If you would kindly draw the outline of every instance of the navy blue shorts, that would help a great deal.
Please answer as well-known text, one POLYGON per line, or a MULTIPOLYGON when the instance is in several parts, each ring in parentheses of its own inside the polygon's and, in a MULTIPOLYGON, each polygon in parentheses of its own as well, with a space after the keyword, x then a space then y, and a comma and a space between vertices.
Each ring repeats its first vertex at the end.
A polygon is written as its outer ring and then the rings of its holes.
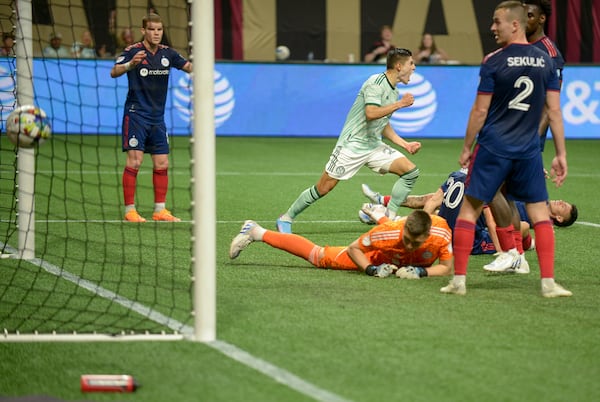
POLYGON ((543 165, 542 154, 538 153, 530 159, 509 159, 500 157, 491 153, 483 147, 477 145, 472 156, 471 163, 466 184, 466 194, 486 203, 491 201, 499 188, 505 183, 505 190, 507 198, 528 203, 545 202, 548 198, 543 165))
POLYGON ((136 150, 151 154, 169 154, 169 146, 168 135, 165 123, 150 123, 135 113, 129 113, 126 111, 123 118, 122 145, 123 151, 136 150))

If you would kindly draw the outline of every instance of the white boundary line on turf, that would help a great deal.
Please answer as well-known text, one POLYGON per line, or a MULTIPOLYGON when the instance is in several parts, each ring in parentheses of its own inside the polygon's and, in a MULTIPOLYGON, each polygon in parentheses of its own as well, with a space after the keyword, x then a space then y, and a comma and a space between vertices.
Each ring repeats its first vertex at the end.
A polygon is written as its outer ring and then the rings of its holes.
MULTIPOLYGON (((235 346, 224 341, 216 340, 205 344, 227 356, 257 371, 283 385, 295 390, 300 393, 321 402, 352 402, 337 395, 320 388, 281 368, 254 356, 235 346)), ((45 270, 49 273, 73 283, 92 293, 116 303, 141 315, 159 324, 186 335, 191 336, 194 332, 193 328, 154 310, 144 305, 117 294, 94 283, 62 269, 39 258, 35 258, 26 261, 45 270)), ((18 251, 7 245, 6 250, 13 253, 18 251)), ((4 245, 0 241, 0 246, 4 245)))
MULTIPOLYGON (((36 220, 36 223, 96 223, 100 224, 117 223, 123 223, 123 220, 94 220, 90 219, 86 220, 77 220, 36 220)), ((304 220, 293 223, 298 224, 302 224, 317 223, 321 224, 336 223, 354 223, 359 222, 357 218, 350 220, 304 220)), ((216 224, 242 224, 244 220, 217 220, 216 224)), ((145 224, 181 224, 186 223, 190 224, 194 221, 187 221, 183 220, 179 222, 156 222, 150 221, 145 224)), ((600 228, 600 224, 583 221, 576 221, 575 224, 593 227, 600 228)), ((9 223, 13 221, 0 219, 0 223, 9 223)), ((269 221, 269 219, 256 219, 257 222, 264 222, 269 221)), ((137 223, 133 223, 130 225, 137 225, 137 223)))

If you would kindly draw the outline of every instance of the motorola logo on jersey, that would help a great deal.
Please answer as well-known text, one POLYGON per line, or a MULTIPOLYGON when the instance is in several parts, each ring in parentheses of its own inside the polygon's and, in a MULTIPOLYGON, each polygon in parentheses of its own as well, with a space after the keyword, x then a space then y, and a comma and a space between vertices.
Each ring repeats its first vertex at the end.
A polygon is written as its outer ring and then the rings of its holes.
MULTIPOLYGON (((232 115, 235 104, 235 95, 233 87, 227 78, 219 72, 215 70, 214 77, 215 127, 219 127, 225 123, 232 115)), ((192 84, 190 75, 185 75, 178 80, 177 87, 175 88, 174 105, 178 111, 181 119, 189 123, 191 119, 191 115, 193 111, 192 100, 192 84)))
POLYGON ((411 93, 414 97, 414 102, 412 106, 398 110, 392 114, 390 121, 391 126, 398 132, 410 133, 422 130, 428 123, 432 121, 437 110, 437 96, 432 84, 421 75, 417 73, 413 73, 410 82, 406 85, 398 85, 400 98, 406 93, 411 93))
POLYGON ((145 77, 151 75, 149 76, 158 75, 169 75, 169 71, 168 69, 164 70, 150 70, 146 68, 141 68, 140 71, 140 76, 145 77))

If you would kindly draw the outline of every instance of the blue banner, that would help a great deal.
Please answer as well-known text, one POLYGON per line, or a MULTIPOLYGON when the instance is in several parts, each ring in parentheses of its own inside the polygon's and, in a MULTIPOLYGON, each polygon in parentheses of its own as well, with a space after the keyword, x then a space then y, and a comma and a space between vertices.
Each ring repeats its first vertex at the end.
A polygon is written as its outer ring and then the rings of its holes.
MULTIPOLYGON (((284 136, 337 137, 343 125, 347 113, 361 85, 368 76, 383 71, 383 65, 349 64, 313 64, 220 62, 215 65, 215 121, 217 136, 284 136)), ((34 64, 34 86, 36 103, 50 115, 54 133, 120 134, 123 105, 127 92, 127 76, 112 79, 109 74, 114 62, 107 60, 35 59, 34 64)), ((412 138, 459 138, 463 137, 472 103, 475 98, 479 66, 447 66, 418 66, 408 85, 399 84, 400 93, 411 92, 415 97, 414 106, 395 112, 390 123, 400 135, 412 138)), ((600 138, 600 66, 566 66, 561 100, 567 138, 600 138)), ((166 119, 168 130, 175 135, 187 135, 191 132, 192 94, 191 77, 183 71, 171 70, 166 119)), ((14 65, 6 61, 0 61, 0 116, 3 120, 14 105, 14 65)))

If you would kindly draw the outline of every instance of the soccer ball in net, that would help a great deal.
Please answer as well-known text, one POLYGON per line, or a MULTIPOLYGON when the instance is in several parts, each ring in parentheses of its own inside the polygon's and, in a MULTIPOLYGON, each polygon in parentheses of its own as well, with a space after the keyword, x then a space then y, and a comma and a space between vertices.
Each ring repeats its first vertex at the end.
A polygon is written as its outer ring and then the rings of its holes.
POLYGON ((41 144, 51 136, 51 126, 48 118, 45 112, 41 109, 32 105, 22 105, 13 110, 9 115, 6 122, 6 127, 7 135, 12 143, 19 146, 28 148, 33 147, 36 143, 41 144))

